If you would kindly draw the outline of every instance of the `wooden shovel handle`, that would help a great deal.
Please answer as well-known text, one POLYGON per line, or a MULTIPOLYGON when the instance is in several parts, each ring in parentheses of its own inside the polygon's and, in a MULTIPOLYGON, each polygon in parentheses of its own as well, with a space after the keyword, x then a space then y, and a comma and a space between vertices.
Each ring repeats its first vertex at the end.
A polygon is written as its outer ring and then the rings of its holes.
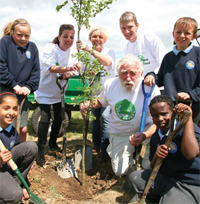
MULTIPOLYGON (((150 188, 152 183, 156 177, 161 166, 164 159, 162 158, 158 158, 155 164, 148 181, 145 188, 141 199, 139 203, 142 203, 146 198, 148 192, 150 188)), ((165 143, 166 146, 169 147, 173 139, 173 138, 180 130, 186 123, 189 118, 191 113, 189 111, 185 111, 185 115, 180 124, 173 132, 173 128, 171 124, 170 131, 170 132, 167 139, 165 143)), ((173 113, 173 118, 171 122, 172 122, 173 125, 173 121, 175 117, 175 113, 173 113)))
MULTIPOLYGON (((18 168, 16 164, 15 163, 12 158, 7 162, 13 171, 14 171, 18 168)), ((2 150, 6 150, 6 149, 2 141, 0 139, 0 148, 1 152, 2 150)))
POLYGON ((18 133, 19 135, 20 133, 20 123, 21 113, 22 107, 24 103, 26 97, 24 97, 18 106, 18 114, 16 120, 16 129, 18 133))

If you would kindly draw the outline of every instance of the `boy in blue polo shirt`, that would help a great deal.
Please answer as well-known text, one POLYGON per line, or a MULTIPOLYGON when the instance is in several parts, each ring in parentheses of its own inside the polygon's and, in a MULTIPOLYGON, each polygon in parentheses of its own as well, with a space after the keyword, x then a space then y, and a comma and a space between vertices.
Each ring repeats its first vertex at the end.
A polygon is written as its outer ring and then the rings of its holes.
POLYGON ((188 17, 184 17, 177 20, 174 26, 173 34, 174 40, 176 44, 171 52, 167 53, 163 59, 159 72, 156 74, 153 72, 148 73, 145 77, 145 84, 151 86, 156 82, 159 87, 164 86, 164 94, 168 95, 176 104, 176 99, 181 100, 185 100, 189 99, 192 100, 193 121, 200 127, 200 47, 194 46, 192 45, 191 41, 195 39, 197 35, 197 31, 198 25, 195 19, 188 17))
MULTIPOLYGON (((184 118, 184 110, 188 110, 191 114, 184 127, 175 135, 169 148, 164 144, 169 133, 169 127, 171 122, 173 110, 173 102, 168 95, 160 95, 153 98, 149 106, 150 112, 154 123, 157 127, 157 131, 153 135, 150 142, 150 155, 151 167, 153 168, 158 158, 162 158, 164 159, 159 172, 152 185, 146 198, 154 203, 165 204, 195 204, 200 203, 200 156, 199 152, 200 144, 200 130, 196 124, 192 121, 192 111, 190 107, 185 104, 179 103, 174 110, 179 117, 184 118)), ((140 195, 143 191, 151 173, 151 170, 146 170, 134 171, 127 176, 124 188, 125 190, 129 190, 140 195)), ((175 121, 175 128, 181 123, 179 122, 175 121)), ((135 136, 130 136, 130 145, 132 142, 132 138, 135 136)))

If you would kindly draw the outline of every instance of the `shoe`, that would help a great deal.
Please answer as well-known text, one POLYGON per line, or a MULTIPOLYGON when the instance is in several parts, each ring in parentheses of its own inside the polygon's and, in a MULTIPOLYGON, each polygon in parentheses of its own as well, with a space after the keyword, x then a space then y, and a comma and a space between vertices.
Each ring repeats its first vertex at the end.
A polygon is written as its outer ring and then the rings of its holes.
POLYGON ((36 164, 40 166, 43 166, 45 163, 44 151, 39 151, 36 157, 36 164))
POLYGON ((53 144, 49 144, 49 147, 51 151, 57 151, 62 153, 62 152, 61 148, 57 145, 57 143, 53 144))

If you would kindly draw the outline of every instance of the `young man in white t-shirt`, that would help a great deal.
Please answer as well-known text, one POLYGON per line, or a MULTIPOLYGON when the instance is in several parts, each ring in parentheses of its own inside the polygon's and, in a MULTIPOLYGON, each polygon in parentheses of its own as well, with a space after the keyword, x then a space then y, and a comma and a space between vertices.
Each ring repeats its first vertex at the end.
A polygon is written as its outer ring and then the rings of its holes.
MULTIPOLYGON (((142 113, 144 97, 142 90, 142 84, 143 64, 139 58, 130 54, 121 59, 118 63, 117 69, 119 77, 113 78, 106 81, 104 85, 104 90, 100 94, 99 99, 94 103, 87 102, 80 105, 80 109, 84 118, 85 109, 89 108, 94 108, 105 107, 109 105, 111 108, 111 112, 109 120, 109 126, 110 144, 107 149, 107 151, 111 159, 112 167, 115 174, 119 176, 126 175, 130 165, 134 164, 133 163, 133 154, 135 150, 135 146, 140 145, 145 139, 150 137, 154 133, 156 129, 155 125, 153 125, 146 131, 142 133, 139 133, 140 123, 142 113), (135 134, 134 146, 129 145, 129 135, 135 134)), ((152 123, 150 115, 148 110, 146 121, 148 128, 152 123)), ((156 86, 150 98, 160 94, 160 92, 156 86)))
POLYGON ((146 34, 138 32, 139 24, 135 15, 133 12, 126 12, 121 15, 121 16, 119 20, 121 32, 128 41, 124 48, 124 53, 125 55, 129 54, 133 53, 132 54, 137 56, 143 61, 144 67, 143 76, 145 76, 148 72, 152 72, 153 71, 157 73, 158 71, 163 58, 166 53, 166 50, 164 45, 158 36, 151 34, 146 34))

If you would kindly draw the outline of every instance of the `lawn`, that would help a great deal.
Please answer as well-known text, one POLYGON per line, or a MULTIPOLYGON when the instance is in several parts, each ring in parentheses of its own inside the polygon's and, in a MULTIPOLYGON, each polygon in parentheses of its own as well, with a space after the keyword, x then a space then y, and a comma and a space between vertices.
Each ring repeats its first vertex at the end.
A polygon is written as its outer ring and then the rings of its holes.
MULTIPOLYGON (((83 125, 83 121, 81 117, 81 115, 79 111, 72 111, 71 113, 71 117, 68 128, 67 129, 67 138, 69 138, 69 139, 74 137, 78 139, 82 139, 83 125)), ((33 112, 33 110, 29 111, 28 128, 28 137, 30 140, 36 138, 37 136, 34 132, 31 125, 31 119, 33 112)), ((90 139, 92 138, 91 129, 91 123, 89 124, 88 135, 88 139, 90 139)))

